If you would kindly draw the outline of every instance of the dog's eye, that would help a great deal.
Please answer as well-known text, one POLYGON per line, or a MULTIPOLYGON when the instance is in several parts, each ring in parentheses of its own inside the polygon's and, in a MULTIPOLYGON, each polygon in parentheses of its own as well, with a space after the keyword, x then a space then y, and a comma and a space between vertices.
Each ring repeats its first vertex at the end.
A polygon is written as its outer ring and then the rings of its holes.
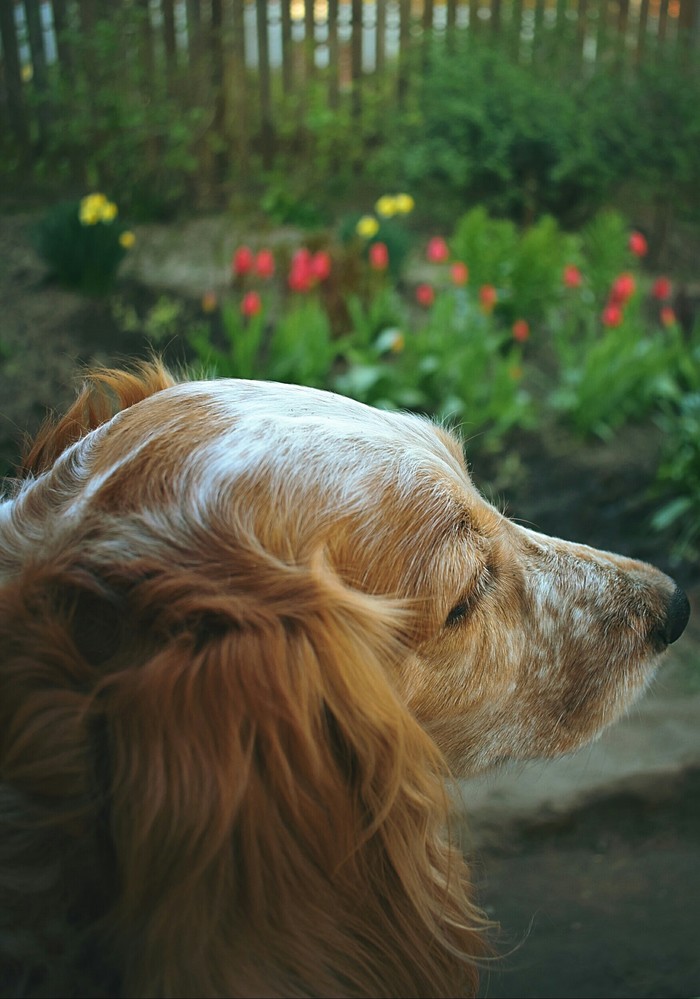
POLYGON ((450 627, 457 624, 466 617, 470 609, 470 602, 465 600, 455 605, 450 611, 445 621, 445 627, 450 627))

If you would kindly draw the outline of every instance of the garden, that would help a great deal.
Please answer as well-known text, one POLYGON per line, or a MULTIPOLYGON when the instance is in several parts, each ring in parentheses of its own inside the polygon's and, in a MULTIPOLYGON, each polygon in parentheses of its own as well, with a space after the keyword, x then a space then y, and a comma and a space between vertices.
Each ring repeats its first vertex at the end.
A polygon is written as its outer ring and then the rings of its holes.
POLYGON ((438 232, 413 224, 417 198, 405 192, 386 193, 327 228, 271 227, 238 235, 219 226, 222 244, 199 295, 147 287, 148 278, 127 260, 139 238, 122 218, 117 204, 98 191, 62 202, 36 217, 25 236, 45 265, 44 296, 55 284, 101 309, 107 349, 118 355, 154 350, 200 374, 300 382, 351 396, 371 405, 425 413, 460 429, 480 481, 498 500, 518 490, 532 473, 527 460, 570 464, 575 455, 612 453, 635 438, 643 442, 642 467, 620 512, 630 544, 657 541, 675 572, 697 559, 700 530, 700 323, 683 324, 676 311, 677 291, 672 277, 648 267, 649 239, 613 208, 602 208, 576 231, 564 230, 552 215, 543 215, 526 228, 477 206, 464 211, 451 229, 438 232))

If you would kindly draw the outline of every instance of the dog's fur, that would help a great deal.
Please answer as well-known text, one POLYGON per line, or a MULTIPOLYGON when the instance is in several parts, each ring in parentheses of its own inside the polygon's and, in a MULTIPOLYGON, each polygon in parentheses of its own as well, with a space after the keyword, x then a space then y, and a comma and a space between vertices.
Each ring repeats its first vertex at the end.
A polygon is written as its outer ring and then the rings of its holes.
POLYGON ((96 372, 66 417, 43 428, 28 455, 23 479, 0 507, 0 935, 4 994, 170 996, 415 996, 473 994, 486 944, 464 862, 448 839, 446 778, 475 772, 505 758, 556 757, 594 738, 644 689, 664 649, 684 628, 688 603, 669 578, 648 565, 541 535, 507 520, 470 483, 458 440, 426 419, 375 410, 332 394, 294 386, 229 380, 178 383, 156 362, 132 372, 96 372))

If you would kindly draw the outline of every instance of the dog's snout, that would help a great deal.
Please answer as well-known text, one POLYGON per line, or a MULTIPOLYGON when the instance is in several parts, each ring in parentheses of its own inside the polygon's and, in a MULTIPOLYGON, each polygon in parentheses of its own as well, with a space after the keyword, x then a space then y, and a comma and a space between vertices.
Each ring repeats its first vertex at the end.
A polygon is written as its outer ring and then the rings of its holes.
POLYGON ((663 639, 666 644, 672 644, 681 636, 688 622, 690 614, 690 607, 688 599, 684 591, 676 586, 667 607, 665 621, 661 631, 663 639))

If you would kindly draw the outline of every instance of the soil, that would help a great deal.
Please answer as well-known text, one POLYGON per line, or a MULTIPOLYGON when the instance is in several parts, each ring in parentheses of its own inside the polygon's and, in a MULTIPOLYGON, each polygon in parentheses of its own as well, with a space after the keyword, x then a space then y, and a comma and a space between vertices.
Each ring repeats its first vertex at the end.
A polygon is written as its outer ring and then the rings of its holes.
MULTIPOLYGON (((601 789, 558 812, 533 810, 511 815, 501 809, 502 822, 484 828, 473 848, 475 875, 486 911, 502 925, 496 944, 500 957, 483 976, 483 997, 610 997, 686 997, 700 997, 700 734, 691 752, 671 775, 637 774, 634 782, 601 789)), ((476 481, 512 514, 546 532, 644 558, 673 574, 689 591, 697 613, 700 593, 700 566, 672 560, 666 542, 647 528, 653 504, 648 492, 661 440, 654 426, 628 428, 608 443, 575 443, 563 431, 518 436, 499 456, 479 455, 473 464, 476 481)), ((123 332, 106 302, 81 298, 53 285, 31 249, 31 214, 0 216, 0 474, 9 474, 18 459, 21 435, 34 432, 48 408, 62 409, 71 400, 79 371, 85 364, 115 362, 148 352, 149 343, 143 332, 123 332)), ((119 293, 133 301, 161 293, 164 280, 159 270, 159 287, 149 287, 148 276, 132 274, 119 293)), ((700 631, 695 630, 684 658, 700 664, 700 631)), ((201 267, 201 252, 190 233, 185 241, 194 267, 201 267)), ((176 286, 189 262, 179 255, 176 286)), ((180 348, 175 339, 167 348, 176 357, 180 348)))

